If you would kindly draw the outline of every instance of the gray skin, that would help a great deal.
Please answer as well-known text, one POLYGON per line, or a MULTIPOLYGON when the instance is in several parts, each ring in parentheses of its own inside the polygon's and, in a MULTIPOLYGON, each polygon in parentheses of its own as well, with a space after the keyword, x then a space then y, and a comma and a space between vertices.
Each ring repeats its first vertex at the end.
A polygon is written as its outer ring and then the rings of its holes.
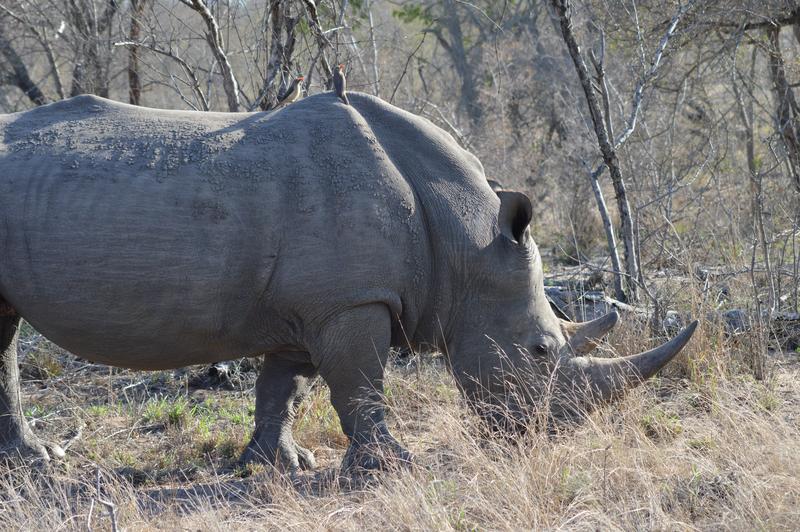
POLYGON ((256 388, 256 428, 243 459, 277 463, 289 469, 314 467, 313 455, 295 443, 291 432, 296 408, 317 375, 324 379, 350 445, 344 460, 345 469, 385 467, 387 460, 412 458, 387 431, 382 403, 383 370, 390 347, 435 343, 444 348, 457 382, 479 411, 496 421, 523 422, 543 390, 539 376, 555 377, 557 396, 578 399, 553 401, 551 412, 562 417, 576 404, 589 407, 611 399, 660 368, 689 340, 693 327, 656 352, 611 362, 579 355, 616 322, 616 315, 578 327, 555 317, 544 296, 541 261, 528 229, 532 206, 522 193, 491 190, 479 161, 434 124, 365 94, 351 93, 349 107, 330 92, 309 97, 278 112, 239 114, 152 110, 85 95, 0 119, 0 453, 48 457, 48 452, 27 427, 20 406, 15 343, 21 316, 49 339, 80 357, 115 366, 149 371, 266 354, 256 388), (494 412, 494 405, 506 405, 511 415, 494 412), (521 393, 506 394, 509 384, 521 393))

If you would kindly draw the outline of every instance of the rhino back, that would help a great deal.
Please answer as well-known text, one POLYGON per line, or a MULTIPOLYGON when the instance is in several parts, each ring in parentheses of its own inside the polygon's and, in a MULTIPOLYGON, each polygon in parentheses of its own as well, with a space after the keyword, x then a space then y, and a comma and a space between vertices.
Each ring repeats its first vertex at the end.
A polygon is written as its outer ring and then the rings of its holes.
POLYGON ((81 97, 1 119, 3 146, 0 155, 0 293, 46 336, 83 357, 123 366, 149 368, 170 367, 259 353, 271 346, 297 342, 297 324, 286 316, 320 316, 362 294, 394 294, 399 300, 424 288, 426 266, 424 233, 410 186, 382 154, 360 116, 323 94, 273 114, 198 113, 137 108, 92 97, 81 97))

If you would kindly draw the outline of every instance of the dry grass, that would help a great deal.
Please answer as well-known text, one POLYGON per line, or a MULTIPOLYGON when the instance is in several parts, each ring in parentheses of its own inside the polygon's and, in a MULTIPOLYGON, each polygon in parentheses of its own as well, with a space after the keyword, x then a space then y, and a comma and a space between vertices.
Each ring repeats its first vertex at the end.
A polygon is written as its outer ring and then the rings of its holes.
MULTIPOLYGON (((101 498, 113 501, 121 528, 229 530, 244 529, 348 530, 381 529, 795 529, 800 519, 800 372, 796 356, 771 359, 771 379, 759 382, 746 375, 743 349, 706 330, 694 341, 687 356, 664 377, 636 391, 619 404, 592 414, 580 428, 553 435, 533 432, 517 441, 485 440, 476 419, 469 413, 438 358, 415 359, 388 372, 387 400, 392 431, 418 456, 414 469, 386 473, 358 487, 334 479, 345 443, 322 386, 312 396, 297 427, 298 440, 315 450, 321 464, 320 472, 307 474, 294 484, 259 468, 246 472, 222 473, 245 444, 252 421, 252 395, 244 389, 212 391, 190 387, 192 373, 132 373, 75 364, 40 382, 28 381, 24 391, 39 434, 62 440, 68 428, 84 425, 82 438, 69 450, 68 459, 43 471, 18 469, 0 479, 0 529, 86 529, 90 511, 92 529, 110 529, 108 510, 92 501, 101 498), (99 495, 95 475, 100 469, 99 495)), ((616 338, 624 351, 640 347, 635 331, 622 331, 616 338)))

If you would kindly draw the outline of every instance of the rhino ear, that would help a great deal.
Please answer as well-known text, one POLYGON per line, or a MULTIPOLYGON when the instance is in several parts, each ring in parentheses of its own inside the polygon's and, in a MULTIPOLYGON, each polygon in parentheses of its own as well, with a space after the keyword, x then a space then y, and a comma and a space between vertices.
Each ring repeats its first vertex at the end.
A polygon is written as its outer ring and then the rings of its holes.
POLYGON ((532 205, 529 199, 525 194, 515 191, 499 190, 496 193, 499 198, 501 203, 499 212, 498 221, 501 233, 508 238, 520 244, 524 243, 526 239, 530 238, 528 228, 532 218, 532 205))

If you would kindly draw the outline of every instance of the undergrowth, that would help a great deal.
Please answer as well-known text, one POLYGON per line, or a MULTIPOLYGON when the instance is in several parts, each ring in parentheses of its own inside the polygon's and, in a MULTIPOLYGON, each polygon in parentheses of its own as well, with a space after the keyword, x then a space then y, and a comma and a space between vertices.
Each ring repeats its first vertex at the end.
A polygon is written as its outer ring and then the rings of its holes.
MULTIPOLYGON (((253 420, 252 379, 237 390, 188 388, 185 373, 111 372, 87 367, 65 368, 48 378, 25 383, 25 404, 37 420, 34 430, 49 440, 65 439, 69 430, 82 426, 82 436, 69 448, 67 458, 44 469, 16 468, 0 477, 0 529, 109 529, 110 510, 98 501, 112 502, 119 526, 126 529, 254 529, 353 530, 389 528, 431 530, 518 529, 791 529, 800 519, 800 366, 795 355, 770 358, 768 377, 757 380, 747 370, 746 341, 727 339, 714 327, 701 327, 684 355, 661 376, 629 394, 624 400, 591 414, 582 425, 550 433, 533 430, 516 439, 490 439, 463 401, 439 356, 414 356, 392 364, 387 379, 388 420, 394 433, 417 457, 413 467, 379 474, 367 485, 356 485, 336 477, 346 444, 324 386, 318 385, 304 404, 295 432, 298 442, 316 452, 320 468, 291 480, 260 466, 244 471, 233 467, 249 436, 253 420)), ((650 347, 637 328, 623 325, 611 340, 620 355, 650 347)))

